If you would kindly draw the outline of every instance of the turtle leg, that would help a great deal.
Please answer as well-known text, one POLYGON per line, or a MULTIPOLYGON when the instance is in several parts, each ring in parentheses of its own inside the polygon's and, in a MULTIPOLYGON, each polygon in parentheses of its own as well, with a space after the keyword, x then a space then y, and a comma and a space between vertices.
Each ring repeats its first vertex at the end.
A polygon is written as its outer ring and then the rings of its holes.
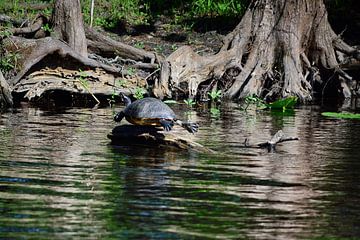
POLYGON ((173 121, 168 120, 164 119, 160 119, 159 121, 161 125, 164 129, 166 131, 170 131, 174 125, 173 121))
POLYGON ((125 115, 123 111, 119 112, 114 116, 114 121, 119 122, 123 119, 125 115))
POLYGON ((183 122, 179 120, 176 120, 175 122, 182 127, 188 131, 188 132, 193 133, 197 132, 199 127, 200 126, 196 123, 188 122, 183 122))

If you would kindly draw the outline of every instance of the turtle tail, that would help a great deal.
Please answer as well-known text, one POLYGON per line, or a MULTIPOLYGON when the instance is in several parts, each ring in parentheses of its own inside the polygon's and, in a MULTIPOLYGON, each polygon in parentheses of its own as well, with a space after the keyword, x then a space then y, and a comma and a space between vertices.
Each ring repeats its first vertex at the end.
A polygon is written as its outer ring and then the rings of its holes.
POLYGON ((197 132, 199 127, 200 126, 196 123, 188 122, 183 122, 179 120, 176 120, 176 123, 188 131, 188 132, 193 133, 197 132))

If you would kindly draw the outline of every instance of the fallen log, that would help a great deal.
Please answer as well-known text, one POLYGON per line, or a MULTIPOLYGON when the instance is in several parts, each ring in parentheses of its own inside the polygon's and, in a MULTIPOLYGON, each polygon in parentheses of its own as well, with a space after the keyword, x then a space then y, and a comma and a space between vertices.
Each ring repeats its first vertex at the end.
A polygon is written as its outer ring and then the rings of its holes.
POLYGON ((176 127, 170 132, 165 132, 162 128, 158 128, 150 126, 120 125, 121 126, 116 126, 108 136, 108 137, 113 145, 142 145, 166 147, 172 147, 178 149, 186 150, 190 150, 201 153, 216 153, 216 152, 204 146, 189 139, 189 134, 181 130, 176 127))

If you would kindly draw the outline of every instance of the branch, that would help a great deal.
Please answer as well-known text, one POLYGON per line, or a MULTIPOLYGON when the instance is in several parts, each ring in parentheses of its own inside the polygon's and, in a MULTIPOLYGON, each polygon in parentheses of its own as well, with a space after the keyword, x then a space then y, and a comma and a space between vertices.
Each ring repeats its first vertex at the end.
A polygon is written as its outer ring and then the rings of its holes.
POLYGON ((28 34, 37 32, 43 25, 43 24, 47 22, 47 21, 46 17, 42 15, 38 15, 34 23, 27 27, 19 28, 15 28, 10 31, 15 35, 28 34))
POLYGON ((276 145, 283 142, 299 140, 299 138, 295 137, 286 137, 282 130, 279 130, 269 141, 261 143, 255 144, 257 145, 250 145, 248 139, 245 139, 244 146, 247 148, 265 148, 269 151, 267 152, 274 152, 275 150, 276 145))

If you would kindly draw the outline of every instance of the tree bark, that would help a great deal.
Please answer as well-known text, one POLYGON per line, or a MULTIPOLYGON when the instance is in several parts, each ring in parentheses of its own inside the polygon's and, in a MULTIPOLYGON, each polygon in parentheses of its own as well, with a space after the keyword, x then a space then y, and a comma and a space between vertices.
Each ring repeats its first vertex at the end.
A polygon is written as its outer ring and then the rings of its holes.
POLYGON ((5 79, 0 69, 0 106, 3 107, 10 107, 13 105, 13 101, 11 93, 11 90, 9 85, 5 79))
POLYGON ((182 47, 168 57, 162 67, 162 77, 155 83, 154 94, 160 97, 171 97, 173 92, 179 89, 192 97, 198 96, 202 94, 206 96, 207 92, 201 93, 199 86, 203 84, 212 84, 223 89, 226 97, 233 99, 240 99, 253 94, 271 99, 289 96, 298 96, 303 102, 312 100, 315 92, 315 86, 320 84, 320 89, 324 87, 329 78, 325 75, 331 73, 341 77, 336 80, 339 84, 334 84, 343 95, 347 96, 353 93, 352 86, 355 80, 340 69, 340 52, 350 57, 359 59, 359 52, 345 43, 334 32, 328 22, 326 9, 322 0, 256 0, 251 3, 241 21, 233 31, 225 37, 223 46, 217 54, 210 56, 200 56, 189 47, 182 47))
POLYGON ((68 43, 70 47, 83 57, 87 57, 87 43, 83 23, 83 19, 79 0, 56 0, 55 3, 53 15, 53 28, 55 37, 68 43))

